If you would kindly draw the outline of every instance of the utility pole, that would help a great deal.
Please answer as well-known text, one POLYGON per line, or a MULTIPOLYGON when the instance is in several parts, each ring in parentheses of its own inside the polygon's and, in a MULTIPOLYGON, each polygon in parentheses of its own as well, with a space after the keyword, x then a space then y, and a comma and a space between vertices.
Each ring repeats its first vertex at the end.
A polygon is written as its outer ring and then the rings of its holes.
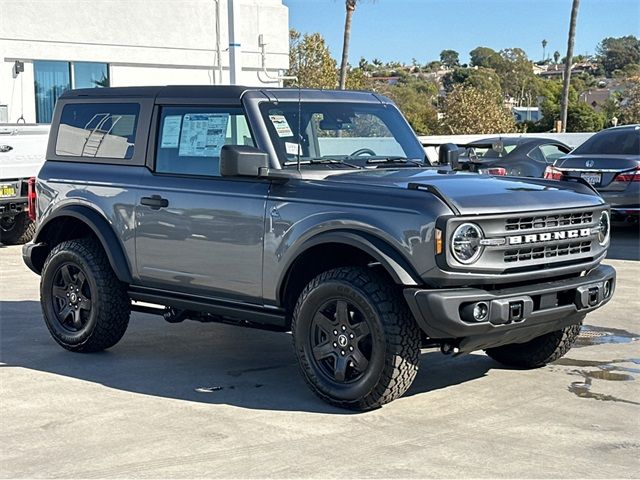
POLYGON ((229 52, 230 84, 235 85, 237 84, 242 71, 241 58, 241 45, 236 37, 239 32, 239 17, 236 15, 234 10, 237 5, 233 5, 239 1, 237 0, 227 0, 228 25, 229 37, 229 52))

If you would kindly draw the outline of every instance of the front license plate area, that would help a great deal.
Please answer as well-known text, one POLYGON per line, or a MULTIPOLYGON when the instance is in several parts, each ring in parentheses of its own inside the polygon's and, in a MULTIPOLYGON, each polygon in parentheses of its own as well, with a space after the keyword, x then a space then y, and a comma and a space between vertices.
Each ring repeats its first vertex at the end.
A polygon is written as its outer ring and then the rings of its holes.
POLYGON ((601 174, 599 173, 581 173, 581 178, 588 182, 590 184, 594 186, 600 185, 601 181, 601 174))
POLYGON ((15 197, 16 195, 16 189, 14 185, 0 185, 0 198, 4 198, 15 197))

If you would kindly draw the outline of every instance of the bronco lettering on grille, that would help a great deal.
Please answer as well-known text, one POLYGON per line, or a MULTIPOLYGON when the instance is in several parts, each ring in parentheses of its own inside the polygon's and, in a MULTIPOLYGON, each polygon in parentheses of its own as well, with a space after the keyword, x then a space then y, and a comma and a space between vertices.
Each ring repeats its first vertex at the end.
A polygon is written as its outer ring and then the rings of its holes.
POLYGON ((514 245, 544 242, 568 239, 572 239, 591 236, 591 231, 588 227, 581 229, 569 230, 563 231, 549 232, 536 234, 532 234, 513 236, 508 236, 508 245, 514 245))

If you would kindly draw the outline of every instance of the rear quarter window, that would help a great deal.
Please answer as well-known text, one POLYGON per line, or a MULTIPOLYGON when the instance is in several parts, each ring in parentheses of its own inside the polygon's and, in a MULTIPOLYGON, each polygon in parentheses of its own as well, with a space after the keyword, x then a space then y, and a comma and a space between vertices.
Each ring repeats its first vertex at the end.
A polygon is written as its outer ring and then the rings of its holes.
POLYGON ((60 118, 55 148, 55 154, 61 156, 105 159, 131 159, 134 154, 136 132, 140 108, 139 103, 69 103, 63 107, 60 118))

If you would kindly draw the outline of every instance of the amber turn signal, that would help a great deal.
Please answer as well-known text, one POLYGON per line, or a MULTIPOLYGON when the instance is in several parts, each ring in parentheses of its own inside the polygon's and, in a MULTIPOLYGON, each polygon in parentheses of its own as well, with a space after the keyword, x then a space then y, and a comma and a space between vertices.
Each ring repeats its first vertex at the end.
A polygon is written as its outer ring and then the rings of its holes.
POLYGON ((435 229, 435 242, 436 254, 441 254, 443 251, 443 244, 442 231, 438 229, 435 229))

